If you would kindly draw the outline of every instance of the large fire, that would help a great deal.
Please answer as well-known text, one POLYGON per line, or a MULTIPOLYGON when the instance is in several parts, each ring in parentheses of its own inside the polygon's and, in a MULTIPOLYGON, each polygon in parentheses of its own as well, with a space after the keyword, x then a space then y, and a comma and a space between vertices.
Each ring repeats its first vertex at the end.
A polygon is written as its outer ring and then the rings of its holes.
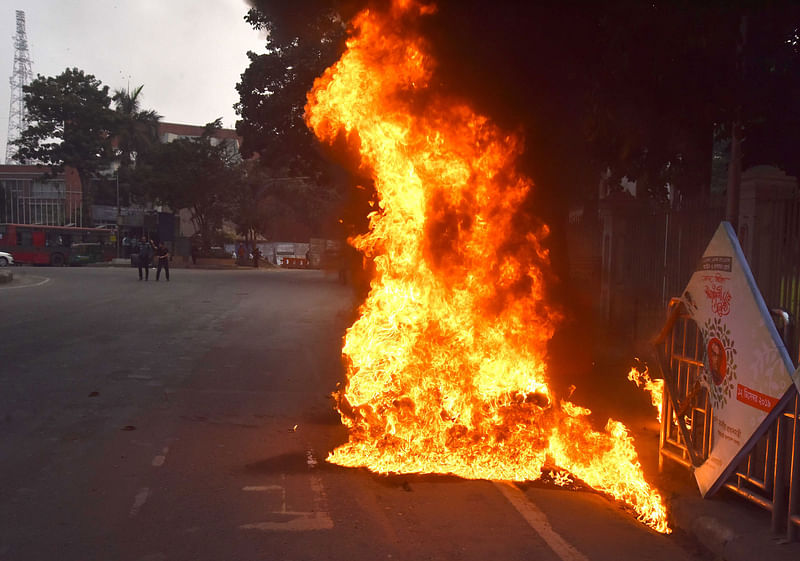
POLYGON ((349 441, 335 450, 327 460, 345 466, 363 466, 380 473, 449 473, 463 477, 522 481, 539 479, 546 462, 569 472, 592 487, 628 504, 642 521, 661 532, 669 532, 662 498, 645 482, 630 435, 624 425, 610 420, 602 433, 592 429, 587 417, 590 411, 551 395, 546 378, 546 346, 560 317, 544 300, 543 275, 549 256, 542 244, 547 228, 520 234, 517 211, 533 184, 512 165, 522 150, 518 139, 502 131, 462 102, 437 95, 430 83, 435 68, 422 37, 413 31, 413 21, 435 9, 412 0, 396 0, 388 12, 365 11, 356 16, 344 56, 315 83, 306 108, 307 122, 319 138, 331 142, 342 135, 360 154, 363 168, 373 175, 378 207, 370 216, 370 231, 349 241, 375 264, 375 275, 358 320, 348 329, 343 350, 348 367, 346 387, 337 395, 340 413, 349 430, 349 441))

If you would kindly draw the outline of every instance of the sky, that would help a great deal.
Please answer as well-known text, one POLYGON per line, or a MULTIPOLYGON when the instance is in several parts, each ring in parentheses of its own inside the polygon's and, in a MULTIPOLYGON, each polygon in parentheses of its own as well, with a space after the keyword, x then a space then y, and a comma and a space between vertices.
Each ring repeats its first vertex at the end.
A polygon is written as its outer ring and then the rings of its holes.
POLYGON ((25 11, 28 46, 34 75, 56 76, 69 67, 76 67, 97 78, 111 90, 143 86, 140 107, 157 111, 166 122, 202 125, 222 116, 224 128, 233 128, 236 118, 232 105, 239 100, 235 86, 248 63, 247 50, 263 54, 266 41, 264 33, 256 31, 243 20, 249 6, 244 0, 17 0, 2 0, 0 11, 0 164, 5 156, 10 94, 9 79, 13 73, 15 21, 15 10, 25 11))

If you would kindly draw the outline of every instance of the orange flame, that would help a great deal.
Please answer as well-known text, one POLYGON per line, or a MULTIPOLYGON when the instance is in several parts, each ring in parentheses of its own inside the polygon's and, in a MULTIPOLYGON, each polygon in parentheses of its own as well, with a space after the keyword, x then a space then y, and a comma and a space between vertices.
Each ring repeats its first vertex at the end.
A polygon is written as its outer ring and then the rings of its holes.
POLYGON ((663 396, 664 386, 664 379, 651 379, 646 368, 644 372, 639 372, 634 366, 628 374, 628 379, 644 390, 650 392, 652 405, 657 409, 657 418, 660 424, 662 417, 663 396))
POLYGON ((341 135, 360 152, 362 166, 373 175, 379 206, 370 216, 370 231, 348 241, 375 263, 375 275, 357 321, 348 329, 343 350, 349 372, 346 388, 337 394, 340 413, 349 430, 349 441, 332 452, 327 460, 345 466, 363 466, 380 473, 449 473, 464 477, 523 481, 538 479, 546 462, 550 462, 632 506, 641 520, 662 532, 669 532, 661 498, 645 481, 626 427, 610 420, 604 432, 593 431, 585 416, 590 412, 566 401, 555 403, 546 381, 546 347, 560 316, 544 302, 543 270, 549 257, 541 242, 548 229, 520 234, 513 221, 532 184, 513 167, 522 147, 517 138, 502 131, 462 102, 438 96, 430 85, 434 68, 424 40, 413 31, 413 19, 433 10, 413 0, 395 1, 388 14, 367 10, 356 16, 344 56, 316 82, 306 105, 306 121, 320 139, 332 142, 341 135))

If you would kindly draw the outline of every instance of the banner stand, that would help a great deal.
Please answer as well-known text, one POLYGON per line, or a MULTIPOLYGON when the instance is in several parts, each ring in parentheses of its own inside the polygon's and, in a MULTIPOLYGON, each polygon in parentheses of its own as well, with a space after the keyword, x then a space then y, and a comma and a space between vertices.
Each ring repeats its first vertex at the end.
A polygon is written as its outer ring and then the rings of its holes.
POLYGON ((681 439, 670 441, 687 454, 702 497, 713 494, 723 486, 763 436, 767 433, 796 394, 795 368, 760 292, 732 227, 723 221, 713 236, 680 298, 672 298, 668 317, 661 332, 654 342, 656 353, 672 411, 662 421, 662 436, 675 418, 681 439), (685 420, 685 412, 701 393, 704 397, 705 424, 702 434, 704 450, 696 451, 692 436, 699 427, 689 427, 685 420), (689 357, 679 343, 669 339, 680 316, 698 328, 689 357), (693 388, 680 388, 673 369, 674 359, 690 368, 693 388), (679 349, 667 357, 665 351, 669 341, 679 349))

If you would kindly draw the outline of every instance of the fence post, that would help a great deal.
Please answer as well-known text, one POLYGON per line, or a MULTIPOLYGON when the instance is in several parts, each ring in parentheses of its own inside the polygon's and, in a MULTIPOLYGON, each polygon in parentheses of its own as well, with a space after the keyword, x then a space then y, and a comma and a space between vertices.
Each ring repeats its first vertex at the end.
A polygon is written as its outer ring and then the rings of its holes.
POLYGON ((797 538, 798 532, 798 527, 792 520, 793 515, 800 518, 800 394, 795 396, 793 420, 792 451, 789 485, 789 497, 788 506, 787 529, 786 533, 788 541, 793 541, 797 538))
POLYGON ((774 534, 779 534, 783 529, 783 524, 786 523, 788 516, 788 487, 786 479, 787 471, 786 467, 787 457, 786 431, 784 415, 782 413, 777 419, 776 425, 774 467, 772 514, 771 527, 774 534))

